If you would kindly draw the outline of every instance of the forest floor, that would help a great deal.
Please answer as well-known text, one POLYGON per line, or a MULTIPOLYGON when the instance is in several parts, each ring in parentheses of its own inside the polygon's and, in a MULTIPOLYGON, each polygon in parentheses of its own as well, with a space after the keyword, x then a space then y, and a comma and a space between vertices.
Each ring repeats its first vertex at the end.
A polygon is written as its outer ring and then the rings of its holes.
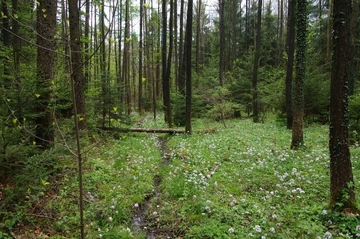
MULTIPOLYGON (((290 150, 291 131, 285 129, 283 123, 270 120, 255 125, 250 119, 229 120, 224 123, 195 119, 193 127, 196 131, 206 129, 205 133, 183 134, 117 133, 101 132, 83 141, 84 171, 83 177, 85 209, 84 213, 86 238, 291 238, 360 238, 360 218, 356 216, 347 216, 327 210, 329 195, 329 172, 328 127, 321 125, 311 125, 304 129, 305 147, 297 151, 290 150)), ((60 146, 42 155, 33 157, 27 173, 15 178, 17 183, 1 184, 0 204, 13 203, 13 209, 2 214, 0 238, 79 238, 78 185, 76 160, 64 147, 60 146), (14 199, 15 195, 21 195, 20 199, 14 199), (33 173, 32 180, 27 178, 33 173)), ((351 149, 356 194, 360 196, 360 148, 355 145, 351 149)), ((137 122, 137 127, 152 128, 166 128, 162 119, 154 120, 150 116, 137 122)))

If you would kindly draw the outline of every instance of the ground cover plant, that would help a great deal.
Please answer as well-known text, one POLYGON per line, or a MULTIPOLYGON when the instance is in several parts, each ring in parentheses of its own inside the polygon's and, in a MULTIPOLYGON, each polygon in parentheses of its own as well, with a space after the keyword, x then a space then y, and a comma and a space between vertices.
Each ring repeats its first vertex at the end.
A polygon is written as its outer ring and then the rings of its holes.
MULTIPOLYGON (((360 220, 355 217, 345 217, 327 210, 329 191, 328 126, 313 125, 306 129, 305 138, 306 145, 303 150, 295 151, 289 149, 291 134, 283 125, 272 122, 261 124, 254 124, 249 120, 227 121, 228 128, 216 124, 217 132, 210 134, 179 135, 169 139, 168 144, 172 153, 171 162, 162 171, 162 196, 156 200, 147 215, 158 226, 165 230, 171 227, 170 235, 180 235, 186 238, 347 238, 360 237, 360 220)), ((359 151, 358 147, 352 147, 352 156, 356 186, 358 185, 359 151)))
MULTIPOLYGON (((85 202, 85 230, 88 238, 271 238, 353 238, 360 237, 360 222, 358 217, 336 213, 327 210, 329 195, 329 173, 328 126, 312 125, 305 129, 305 145, 301 151, 290 150, 291 131, 286 130, 284 124, 269 119, 263 123, 255 124, 249 119, 227 120, 225 124, 204 119, 196 119, 194 123, 194 130, 201 130, 191 135, 180 134, 174 135, 165 135, 141 133, 115 133, 92 136, 92 141, 84 148, 85 164, 84 170, 85 202)), ((10 231, 19 238, 78 238, 78 221, 76 163, 72 156, 57 157, 61 173, 42 175, 38 185, 22 208, 19 203, 16 213, 8 214, 1 226, 3 231, 0 238, 10 238, 10 231)), ((351 148, 356 194, 360 193, 359 163, 360 149, 355 145, 351 148)), ((156 128, 164 127, 162 116, 155 120, 148 116, 136 123, 140 127, 156 128)), ((6 188, 5 192, 8 196, 13 188, 6 188)))

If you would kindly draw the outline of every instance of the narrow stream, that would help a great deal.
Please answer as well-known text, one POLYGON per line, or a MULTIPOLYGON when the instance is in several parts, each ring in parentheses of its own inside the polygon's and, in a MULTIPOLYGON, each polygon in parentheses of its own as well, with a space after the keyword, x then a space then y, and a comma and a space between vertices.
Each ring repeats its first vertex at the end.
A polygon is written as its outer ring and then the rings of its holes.
MULTIPOLYGON (((146 213, 148 208, 151 201, 161 196, 161 189, 160 187, 162 179, 160 175, 156 174, 153 180, 154 189, 154 193, 150 195, 145 199, 143 203, 134 205, 134 215, 132 221, 132 226, 136 234, 138 235, 143 233, 146 234, 145 239, 154 239, 158 238, 156 231, 156 228, 151 228, 151 226, 148 226, 146 220, 146 213)), ((170 151, 167 146, 166 142, 161 136, 155 135, 154 138, 156 141, 156 145, 159 149, 161 153, 162 157, 162 161, 160 163, 159 167, 168 164, 170 159, 170 151)), ((166 237, 169 238, 171 237, 166 237)))

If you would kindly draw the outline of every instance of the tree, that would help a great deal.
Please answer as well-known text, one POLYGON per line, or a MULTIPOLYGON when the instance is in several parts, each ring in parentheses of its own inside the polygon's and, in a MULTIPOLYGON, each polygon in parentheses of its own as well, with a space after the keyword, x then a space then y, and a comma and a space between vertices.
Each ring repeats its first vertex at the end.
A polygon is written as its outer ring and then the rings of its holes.
POLYGON ((303 127, 304 105, 304 92, 305 70, 306 48, 307 17, 307 0, 297 0, 297 9, 296 20, 297 32, 296 37, 297 41, 296 54, 296 72, 293 95, 293 102, 294 100, 293 110, 292 138, 291 147, 293 149, 297 149, 303 145, 303 127))
POLYGON ((84 130, 87 128, 85 113, 86 113, 85 105, 84 84, 85 83, 84 78, 82 59, 81 48, 81 30, 79 13, 80 11, 79 7, 78 0, 68 0, 69 12, 70 41, 70 45, 71 53, 70 60, 71 68, 72 84, 74 84, 75 96, 75 106, 79 119, 79 129, 84 130))
POLYGON ((256 34, 254 58, 253 75, 252 83, 253 97, 253 119, 254 123, 259 121, 258 108, 258 90, 257 86, 258 76, 259 58, 260 54, 261 34, 261 30, 262 0, 259 0, 258 5, 257 25, 256 26, 256 34))
POLYGON ((192 24, 193 0, 189 0, 188 5, 187 13, 186 32, 185 47, 186 69, 186 120, 185 131, 190 134, 192 133, 191 119, 192 97, 192 60, 191 62, 192 52, 191 50, 192 46, 192 24))
POLYGON ((57 1, 55 0, 38 0, 37 17, 37 42, 38 46, 37 55, 37 99, 36 110, 37 116, 35 121, 36 123, 36 138, 35 140, 37 144, 43 146, 43 148, 47 148, 51 147, 54 140, 54 135, 53 120, 54 122, 53 110, 50 103, 51 99, 51 88, 54 81, 55 51, 56 16, 57 1))
POLYGON ((288 11, 287 34, 286 44, 287 56, 286 76, 285 83, 286 111, 287 125, 287 129, 291 129, 292 127, 293 116, 292 97, 292 91, 293 71, 293 67, 295 47, 295 13, 296 1, 294 0, 289 0, 288 3, 288 11))
POLYGON ((220 53, 219 60, 219 84, 221 87, 224 83, 224 78, 225 62, 224 58, 225 52, 225 15, 224 17, 225 9, 225 0, 219 0, 219 27, 220 35, 219 33, 220 50, 219 55, 220 53))
POLYGON ((125 90, 127 110, 126 110, 128 115, 130 115, 131 111, 131 100, 130 79, 130 40, 131 42, 130 33, 130 12, 129 14, 130 8, 130 0, 126 0, 125 3, 125 26, 124 43, 123 60, 122 81, 125 85, 125 90))
POLYGON ((138 83, 138 108, 139 114, 142 114, 142 109, 143 83, 143 20, 144 22, 143 18, 144 0, 140 0, 140 17, 139 36, 139 70, 138 78, 139 76, 138 83))
POLYGON ((330 208, 337 211, 348 211, 353 212, 357 211, 355 198, 354 185, 351 162, 350 157, 348 135, 349 118, 348 103, 348 88, 349 72, 351 69, 351 60, 353 56, 351 45, 351 33, 350 29, 351 15, 351 0, 334 0, 333 11, 333 35, 332 39, 333 43, 332 71, 330 93, 330 138, 329 142, 330 156, 330 208))
POLYGON ((179 32, 179 49, 178 53, 179 57, 178 74, 178 79, 177 81, 178 89, 180 92, 184 92, 185 88, 185 83, 184 68, 183 49, 183 26, 184 4, 184 0, 181 0, 180 7, 180 14, 179 19, 180 17, 179 32))
MULTIPOLYGON (((167 61, 167 13, 166 0, 163 0, 162 5, 162 68, 163 90, 163 100, 165 115, 165 121, 168 125, 170 128, 172 125, 171 105, 170 96, 170 66, 167 62, 171 60, 171 55, 172 47, 169 48, 169 57, 167 61)), ((170 18, 172 19, 173 18, 172 14, 170 14, 170 18)), ((172 26, 168 26, 171 28, 172 30, 172 26)), ((171 8, 174 6, 170 6, 171 8)))

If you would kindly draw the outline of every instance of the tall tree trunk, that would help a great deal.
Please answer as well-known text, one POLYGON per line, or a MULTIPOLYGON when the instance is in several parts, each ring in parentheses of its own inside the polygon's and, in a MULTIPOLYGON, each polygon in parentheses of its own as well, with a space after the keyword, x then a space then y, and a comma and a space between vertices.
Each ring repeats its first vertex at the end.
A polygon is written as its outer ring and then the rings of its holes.
POLYGON ((285 0, 281 0, 280 3, 280 18, 279 31, 278 52, 279 50, 278 63, 281 63, 282 61, 283 54, 284 50, 283 42, 284 38, 283 36, 284 24, 284 5, 283 1, 285 0))
POLYGON ((91 74, 90 73, 90 44, 88 43, 92 42, 90 40, 90 0, 85 0, 85 25, 84 29, 85 33, 85 41, 84 45, 85 51, 85 60, 84 64, 85 78, 85 84, 84 89, 87 90, 89 86, 90 78, 91 74))
POLYGON ((351 0, 334 0, 333 13, 334 20, 333 25, 333 48, 332 69, 330 99, 330 138, 329 142, 330 158, 330 206, 334 211, 358 212, 356 206, 352 168, 350 157, 348 137, 349 118, 348 101, 348 73, 351 69, 351 59, 353 56, 351 45, 351 28, 350 24, 351 20, 351 0))
POLYGON ((105 45, 106 47, 105 40, 105 13, 104 0, 102 0, 100 7, 99 17, 100 27, 100 45, 101 43, 100 50, 100 64, 101 86, 101 101, 102 121, 102 125, 104 128, 106 122, 107 108, 108 108, 107 99, 107 82, 106 61, 106 56, 105 45))
MULTIPOLYGON (((170 69, 170 65, 167 64, 167 13, 166 0, 163 0, 162 5, 162 24, 163 22, 162 29, 162 62, 163 94, 163 100, 165 116, 165 122, 167 122, 168 126, 171 127, 172 125, 171 105, 170 98, 170 73, 169 75, 170 69)), ((169 50, 169 52, 169 57, 171 54, 169 50)))
POLYGON ((179 55, 178 75, 178 80, 177 85, 178 83, 178 88, 179 92, 183 92, 185 91, 185 87, 184 64, 185 64, 183 56, 183 48, 184 44, 183 37, 183 28, 184 8, 184 0, 181 0, 180 13, 180 29, 179 36, 179 51, 178 55, 179 55))
POLYGON ((220 30, 219 39, 220 44, 219 57, 219 83, 221 87, 224 83, 224 79, 225 61, 224 57, 225 43, 225 15, 224 17, 225 9, 225 0, 219 0, 219 32, 220 30))
POLYGON ((140 13, 139 40, 139 61, 138 78, 139 76, 138 83, 138 108, 139 114, 142 114, 142 103, 143 91, 143 66, 143 23, 144 19, 143 18, 144 0, 140 0, 140 13))
POLYGON ((297 31, 296 37, 297 41, 296 56, 296 72, 294 88, 294 94, 293 98, 294 100, 292 134, 291 149, 297 149, 303 145, 303 126, 304 104, 304 93, 305 71, 306 49, 307 18, 307 0, 298 0, 296 19, 297 31))
POLYGON ((285 83, 286 111, 287 125, 287 129, 291 129, 292 127, 293 116, 292 97, 292 93, 293 71, 294 56, 295 48, 295 13, 296 1, 294 0, 289 0, 288 3, 288 14, 287 31, 286 48, 288 57, 287 58, 286 76, 285 83))
POLYGON ((256 28, 256 34, 255 51, 253 73, 252 85, 253 95, 253 102, 252 100, 253 106, 253 122, 259 122, 258 101, 258 89, 257 85, 258 81, 258 76, 259 58, 260 54, 261 34, 261 28, 262 8, 262 0, 259 0, 258 3, 257 23, 256 28))
POLYGON ((123 41, 122 32, 123 30, 122 23, 123 25, 122 21, 123 1, 120 0, 119 8, 118 13, 119 11, 118 30, 118 66, 117 85, 118 85, 117 90, 118 100, 120 111, 121 113, 123 110, 123 89, 122 91, 123 83, 123 78, 122 59, 122 39, 123 41))
MULTIPOLYGON (((84 77, 82 60, 81 51, 81 30, 79 13, 80 11, 79 7, 78 0, 68 0, 69 18, 70 37, 71 59, 72 69, 71 73, 74 86, 75 94, 75 105, 77 113, 79 117, 79 129, 84 131, 87 127, 86 120, 85 98, 84 89, 84 77)), ((46 0, 43 1, 47 2, 46 0)))
POLYGON ((54 131, 53 124, 54 118, 53 111, 50 106, 51 96, 51 90, 52 82, 54 79, 55 53, 55 42, 54 38, 56 33, 56 20, 57 0, 38 0, 37 17, 37 44, 39 45, 37 55, 37 95, 38 93, 36 109, 37 116, 35 121, 36 123, 36 137, 35 142, 40 145, 45 149, 51 147, 54 140, 54 131))
POLYGON ((125 7, 125 26, 124 45, 124 49, 123 54, 124 52, 123 61, 123 70, 122 74, 123 82, 125 85, 126 106, 126 111, 129 116, 131 112, 131 100, 130 79, 130 40, 131 42, 130 35, 130 25, 129 8, 130 6, 129 1, 131 0, 126 0, 125 7))
POLYGON ((249 34, 250 36, 249 29, 249 18, 250 0, 245 0, 246 2, 245 7, 246 11, 245 16, 245 52, 247 52, 249 47, 249 34))
POLYGON ((191 62, 192 54, 192 24, 193 26, 192 20, 193 4, 193 0, 189 0, 188 3, 187 15, 186 32, 185 46, 186 64, 186 118, 185 131, 189 134, 193 133, 192 132, 191 118, 192 114, 192 60, 191 62))
POLYGON ((201 65, 200 58, 200 41, 201 19, 201 14, 202 2, 203 1, 199 0, 197 2, 196 20, 196 50, 195 59, 196 57, 195 64, 196 64, 195 67, 196 73, 199 73, 200 71, 200 63, 201 65))
POLYGON ((330 59, 331 41, 332 23, 332 15, 333 1, 335 0, 329 0, 328 20, 327 34, 326 47, 326 56, 329 61, 330 59))

